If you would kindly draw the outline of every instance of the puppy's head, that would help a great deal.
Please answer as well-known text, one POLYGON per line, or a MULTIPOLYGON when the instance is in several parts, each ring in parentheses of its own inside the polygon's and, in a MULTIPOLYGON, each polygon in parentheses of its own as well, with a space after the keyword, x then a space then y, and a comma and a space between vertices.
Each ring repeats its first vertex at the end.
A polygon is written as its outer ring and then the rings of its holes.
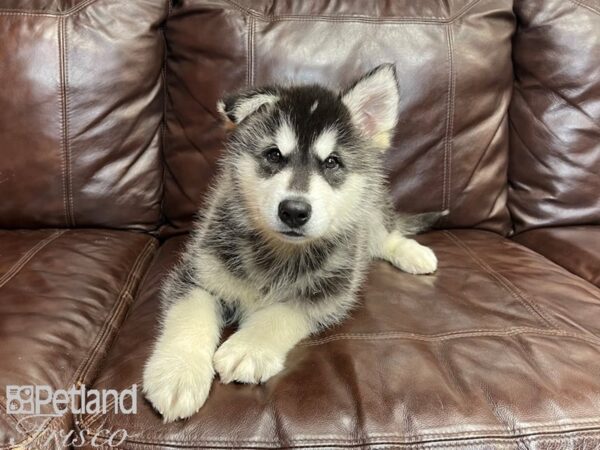
POLYGON ((317 85, 288 87, 277 86, 253 89, 230 96, 219 102, 218 108, 232 129, 226 164, 230 164, 238 193, 243 201, 244 212, 256 227, 283 241, 301 243, 321 238, 332 238, 361 219, 362 204, 372 199, 374 186, 379 182, 381 154, 389 145, 397 121, 399 96, 394 66, 387 64, 378 67, 359 79, 343 92, 335 92, 317 85))

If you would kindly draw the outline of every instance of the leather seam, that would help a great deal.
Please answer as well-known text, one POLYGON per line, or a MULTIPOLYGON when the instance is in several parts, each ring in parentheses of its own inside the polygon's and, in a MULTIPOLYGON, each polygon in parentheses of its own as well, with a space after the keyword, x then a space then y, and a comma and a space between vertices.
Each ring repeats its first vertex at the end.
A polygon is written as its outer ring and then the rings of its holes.
MULTIPOLYGON (((96 422, 98 418, 102 417, 103 415, 96 413, 92 415, 88 418, 84 417, 83 413, 78 413, 76 416, 78 420, 77 423, 82 425, 82 427, 87 427, 96 422)), ((141 279, 139 283, 140 288, 144 285, 146 281, 150 271, 146 271, 141 279)), ((117 399, 113 397, 109 402, 106 407, 107 411, 111 409, 117 399)), ((140 379, 136 381, 133 383, 139 386, 142 385, 142 380, 140 379)), ((156 259, 157 256, 155 256, 150 263, 151 266, 156 259)))
POLYGON ((38 253, 49 244, 66 232, 66 230, 59 230, 51 234, 51 235, 40 241, 28 250, 0 279, 0 289, 4 286, 38 253))
POLYGON ((88 6, 98 1, 99 0, 86 0, 80 4, 73 7, 63 12, 54 12, 56 13, 42 11, 30 10, 6 9, 0 9, 0 15, 8 15, 31 16, 56 17, 64 17, 72 15, 77 13, 84 9, 88 6))
POLYGON ((63 203, 63 210, 65 226, 69 228, 70 222, 68 211, 66 176, 66 162, 67 158, 66 153, 65 130, 65 118, 64 77, 63 52, 64 52, 62 43, 64 30, 64 22, 62 17, 59 17, 57 22, 58 30, 58 45, 59 67, 59 79, 60 113, 60 141, 61 163, 61 179, 63 203))
POLYGON ((66 22, 64 17, 59 17, 58 21, 59 57, 59 62, 61 101, 61 145, 63 157, 62 168, 63 184, 63 198, 65 219, 67 228, 75 226, 73 211, 72 184, 71 177, 71 160, 69 136, 69 122, 70 118, 69 113, 68 74, 68 62, 67 39, 66 22))
MULTIPOLYGON (((410 436, 394 433, 380 433, 368 434, 363 440, 347 439, 345 435, 335 435, 312 438, 301 436, 297 439, 289 439, 290 446, 312 444, 316 445, 334 442, 341 445, 361 445, 378 444, 377 440, 396 438, 400 440, 395 445, 423 445, 448 448, 447 441, 470 439, 472 444, 476 442, 485 443, 496 442, 511 445, 507 440, 528 441, 539 441, 556 442, 563 441, 564 437, 554 437, 541 434, 569 433, 571 435, 566 437, 577 437, 586 438, 585 434, 600 437, 600 428, 593 428, 580 428, 572 430, 556 429, 552 431, 540 431, 517 435, 491 436, 481 436, 474 432, 466 434, 443 433, 439 434, 421 434, 410 436), (423 439, 438 440, 446 442, 429 442, 423 439)), ((128 438, 126 442, 144 445, 165 445, 186 447, 192 445, 229 445, 251 444, 281 445, 279 440, 232 440, 227 438, 219 439, 207 439, 188 441, 154 440, 137 440, 128 438)), ((596 427, 600 424, 598 420, 588 422, 596 427)), ((101 439, 103 435, 91 434, 101 439)), ((81 430, 90 435, 90 430, 81 430)), ((505 427, 496 431, 507 431, 505 427)), ((481 431, 495 431, 491 429, 481 431)))
POLYGON ((83 384, 86 376, 95 357, 98 353, 99 349, 106 340, 108 332, 118 318, 121 311, 127 306, 126 302, 122 301, 126 296, 132 297, 130 290, 150 252, 153 250, 156 244, 152 238, 145 246, 136 259, 123 285, 116 302, 97 338, 95 343, 92 347, 92 351, 84 361, 79 370, 75 372, 72 383, 76 380, 77 384, 83 384))
MULTIPOLYGON (((596 292, 600 287, 588 280, 569 268, 563 265, 559 260, 555 260, 539 252, 533 248, 521 242, 517 239, 521 234, 537 230, 533 230, 528 230, 511 237, 511 242, 515 243, 523 248, 550 263, 558 269, 565 272, 564 275, 566 275, 574 281, 579 283, 583 283, 596 292)), ((526 146, 519 134, 515 129, 515 133, 524 146, 526 146)), ((513 126, 511 120, 511 126, 513 126)))
MULTIPOLYGON (((80 378, 85 377, 90 366, 93 358, 98 352, 101 345, 106 339, 107 332, 113 324, 117 317, 125 302, 122 301, 126 294, 132 297, 128 290, 130 284, 134 281, 137 274, 146 259, 149 252, 156 245, 154 239, 150 239, 144 247, 137 257, 123 285, 119 295, 113 307, 98 334, 94 343, 91 347, 91 350, 80 364, 74 375, 67 386, 72 386, 77 380, 77 384, 81 384, 80 378)), ((34 442, 39 441, 53 424, 61 419, 61 417, 52 417, 42 424, 37 433, 33 438, 34 442)), ((17 448, 29 440, 25 439, 18 443, 17 448)))
POLYGON ((447 101, 446 122, 444 142, 443 171, 442 196, 442 210, 450 209, 451 170, 452 149, 453 141, 453 128, 455 100, 455 85, 456 77, 454 63, 454 51, 452 26, 450 23, 446 28, 446 35, 448 51, 448 88, 447 101))
POLYGON ((396 339, 409 340, 428 342, 437 342, 463 338, 480 337, 507 337, 523 335, 534 335, 560 337, 571 338, 577 340, 581 340, 594 345, 600 345, 600 339, 599 339, 561 330, 532 328, 530 327, 515 327, 504 330, 482 329, 464 330, 455 332, 443 333, 432 335, 422 335, 400 331, 395 331, 376 333, 348 333, 335 335, 319 339, 298 343, 299 346, 307 347, 316 346, 340 340, 392 340, 396 339))
POLYGON ((529 297, 525 298, 525 293, 518 288, 504 276, 495 270, 486 262, 477 255, 459 238, 450 231, 444 230, 443 232, 457 247, 462 248, 465 253, 470 256, 472 260, 476 262, 484 272, 485 272, 493 278, 502 286, 531 313, 536 317, 542 319, 543 323, 550 328, 558 329, 562 328, 547 315, 540 306, 536 304, 534 300, 529 297))
POLYGON ((65 106, 65 139, 66 163, 66 177, 69 206, 69 214, 70 224, 73 228, 76 226, 72 183, 72 153, 70 135, 71 103, 71 98, 69 90, 69 60, 67 23, 65 18, 63 17, 63 48, 64 80, 65 106))
POLYGON ((247 34, 247 67, 246 82, 248 87, 254 86, 254 73, 255 75, 254 67, 254 63, 255 27, 255 21, 254 17, 250 16, 248 17, 247 34))
POLYGON ((452 23, 460 18, 481 1, 479 0, 473 0, 458 11, 454 16, 448 17, 425 16, 405 17, 394 17, 384 18, 372 16, 350 15, 351 16, 336 15, 316 15, 312 16, 308 15, 296 15, 292 14, 276 15, 265 15, 254 10, 243 6, 234 0, 223 0, 235 9, 246 15, 252 16, 258 20, 267 22, 290 21, 316 21, 339 22, 354 22, 377 23, 401 23, 405 22, 412 23, 424 23, 445 24, 452 23))
MULTIPOLYGON (((168 41, 167 43, 166 31, 167 21, 165 20, 161 27, 161 32, 164 48, 162 71, 162 79, 163 87, 162 91, 163 99, 162 117, 161 124, 160 156, 162 169, 161 174, 160 216, 160 223, 157 228, 159 232, 162 227, 169 220, 166 218, 165 205, 165 198, 167 170, 166 168, 167 164, 166 160, 167 124, 168 96, 167 75, 168 41)), ((168 0, 168 6, 167 19, 171 16, 172 10, 172 2, 168 0)))

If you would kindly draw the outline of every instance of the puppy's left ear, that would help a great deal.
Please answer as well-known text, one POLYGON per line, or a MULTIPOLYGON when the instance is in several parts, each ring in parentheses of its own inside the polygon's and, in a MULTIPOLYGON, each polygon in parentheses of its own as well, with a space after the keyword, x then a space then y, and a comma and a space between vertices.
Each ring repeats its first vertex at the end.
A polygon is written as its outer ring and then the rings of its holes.
POLYGON ((227 127, 233 128, 245 119, 267 105, 275 104, 279 99, 278 91, 274 88, 254 88, 228 95, 217 103, 217 110, 223 118, 227 127))
POLYGON ((391 64, 384 64, 377 67, 359 79, 349 88, 342 93, 342 100, 350 112, 354 124, 362 134, 384 150, 389 147, 398 118, 399 110, 399 90, 395 72, 395 66, 391 64))

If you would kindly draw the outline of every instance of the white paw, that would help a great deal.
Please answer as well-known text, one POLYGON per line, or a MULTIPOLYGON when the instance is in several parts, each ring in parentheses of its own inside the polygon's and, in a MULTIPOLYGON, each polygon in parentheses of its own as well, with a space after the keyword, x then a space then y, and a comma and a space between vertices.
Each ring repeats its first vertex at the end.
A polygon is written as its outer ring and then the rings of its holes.
POLYGON ((213 358, 215 370, 219 373, 222 383, 229 383, 234 381, 254 384, 263 383, 283 369, 286 355, 262 342, 258 343, 246 334, 238 332, 234 334, 218 348, 213 358))
POLYGON ((437 270, 438 261, 434 252, 429 248, 424 246, 413 240, 408 240, 393 248, 393 254, 391 254, 389 259, 395 266, 408 273, 415 274, 430 274, 437 270))
POLYGON ((143 376, 143 391, 146 397, 163 417, 165 423, 189 417, 195 413, 203 406, 209 393, 214 375, 211 358, 206 354, 173 352, 157 348, 146 365, 143 376))

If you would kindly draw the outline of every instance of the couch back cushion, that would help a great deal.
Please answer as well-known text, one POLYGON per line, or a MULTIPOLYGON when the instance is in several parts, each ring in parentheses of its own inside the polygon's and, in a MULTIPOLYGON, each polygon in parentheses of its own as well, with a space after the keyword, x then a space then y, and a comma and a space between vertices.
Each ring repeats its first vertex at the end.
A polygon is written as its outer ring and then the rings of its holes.
POLYGON ((396 63, 401 93, 400 118, 395 139, 387 160, 394 202, 399 211, 414 212, 451 209, 445 226, 476 227, 506 233, 510 228, 506 199, 508 140, 507 110, 512 86, 511 41, 514 25, 511 0, 478 0, 362 1, 355 0, 298 2, 267 0, 186 0, 174 7, 165 29, 169 48, 167 66, 167 126, 165 144, 166 173, 164 209, 169 225, 165 233, 179 232, 188 228, 193 215, 200 207, 215 170, 215 163, 221 153, 225 136, 216 109, 217 100, 225 93, 247 86, 281 82, 323 83, 338 89, 382 62, 396 63))
POLYGON ((164 56, 164 40, 159 26, 168 13, 167 1, 143 0, 122 1, 118 0, 3 0, 0 8, 0 228, 64 227, 93 226, 120 228, 155 229, 159 226, 162 189, 162 170, 160 149, 164 86, 162 75, 164 56))
POLYGON ((567 1, 563 0, 522 0, 517 2, 515 9, 519 23, 514 42, 515 80, 514 94, 510 109, 511 149, 509 172, 509 205, 517 232, 545 226, 600 224, 600 0, 567 1))

